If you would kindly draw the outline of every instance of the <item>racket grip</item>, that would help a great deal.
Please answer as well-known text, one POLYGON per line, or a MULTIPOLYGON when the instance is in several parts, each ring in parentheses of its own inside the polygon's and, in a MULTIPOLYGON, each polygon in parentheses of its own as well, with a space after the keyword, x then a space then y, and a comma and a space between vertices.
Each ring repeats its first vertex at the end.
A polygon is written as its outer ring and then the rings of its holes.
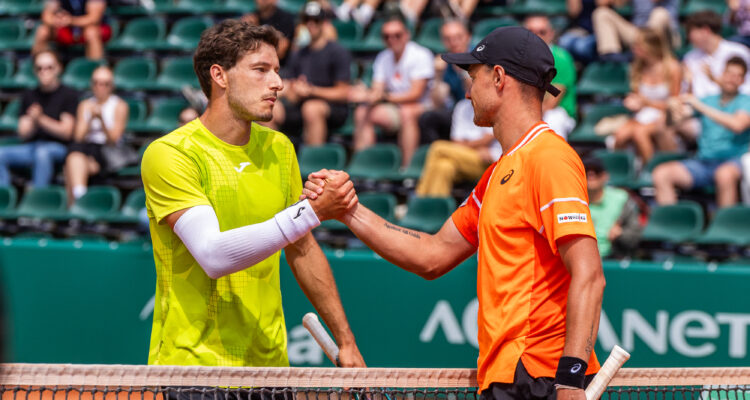
POLYGON ((619 346, 615 345, 609 356, 585 391, 586 397, 587 400, 598 400, 601 396, 611 380, 623 364, 630 358, 630 354, 619 346))
POLYGON ((304 315, 303 320, 303 325, 310 333, 330 360, 337 366, 339 366, 339 361, 338 357, 339 353, 339 348, 322 325, 316 314, 311 312, 304 315))

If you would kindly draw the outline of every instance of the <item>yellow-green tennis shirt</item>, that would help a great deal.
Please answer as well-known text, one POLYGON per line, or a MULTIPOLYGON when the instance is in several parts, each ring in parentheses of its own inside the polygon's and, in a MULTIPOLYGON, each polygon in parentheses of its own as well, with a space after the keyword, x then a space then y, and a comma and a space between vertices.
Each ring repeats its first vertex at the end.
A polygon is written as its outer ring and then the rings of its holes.
POLYGON ((148 364, 226 366, 288 366, 286 330, 282 307, 279 273, 279 252, 251 267, 218 279, 209 278, 163 218, 174 212, 200 205, 209 205, 214 208, 222 231, 266 221, 280 211, 296 202, 301 192, 302 182, 294 149, 290 141, 280 133, 253 123, 249 143, 243 146, 229 145, 216 137, 197 119, 150 144, 143 156, 142 171, 157 274, 154 314, 148 364))

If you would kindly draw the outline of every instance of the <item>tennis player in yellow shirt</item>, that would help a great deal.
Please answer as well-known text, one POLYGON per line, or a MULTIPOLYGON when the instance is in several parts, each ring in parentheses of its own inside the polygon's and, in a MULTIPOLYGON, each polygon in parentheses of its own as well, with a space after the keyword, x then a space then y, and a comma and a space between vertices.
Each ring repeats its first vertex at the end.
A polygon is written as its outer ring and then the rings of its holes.
POLYGON ((194 56, 195 69, 202 89, 210 100, 206 112, 198 118, 152 143, 145 152, 141 165, 157 273, 156 298, 148 364, 224 366, 288 366, 287 340, 279 280, 280 249, 284 249, 289 264, 301 288, 330 328, 340 346, 340 365, 347 367, 365 367, 346 318, 329 265, 310 231, 324 220, 339 217, 356 203, 356 196, 346 174, 333 177, 323 203, 296 202, 301 193, 302 183, 294 148, 286 136, 253 122, 270 120, 278 92, 283 88, 276 49, 277 33, 273 28, 229 20, 209 28, 202 36, 194 56))

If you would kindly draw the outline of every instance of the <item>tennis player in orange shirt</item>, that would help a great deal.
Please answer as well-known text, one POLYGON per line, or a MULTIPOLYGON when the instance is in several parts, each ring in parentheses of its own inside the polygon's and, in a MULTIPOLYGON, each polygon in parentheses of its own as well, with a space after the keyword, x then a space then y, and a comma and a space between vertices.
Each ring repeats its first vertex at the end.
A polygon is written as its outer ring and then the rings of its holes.
MULTIPOLYGON (((503 156, 489 167, 472 193, 435 235, 412 231, 391 224, 359 204, 341 219, 365 243, 383 257, 402 268, 428 279, 439 278, 474 253, 478 251, 478 337, 479 341, 478 382, 483 400, 526 399, 585 399, 584 388, 600 367, 593 350, 597 332, 605 283, 588 205, 585 173, 581 160, 572 148, 541 120, 544 92, 557 96, 560 92, 550 83, 556 73, 553 57, 547 45, 534 34, 519 26, 495 29, 470 52, 442 55, 445 61, 467 69, 473 84, 466 97, 472 100, 476 125, 491 127, 504 152, 503 156)), ((339 172, 324 170, 310 175, 303 194, 313 201, 327 178, 339 172)))

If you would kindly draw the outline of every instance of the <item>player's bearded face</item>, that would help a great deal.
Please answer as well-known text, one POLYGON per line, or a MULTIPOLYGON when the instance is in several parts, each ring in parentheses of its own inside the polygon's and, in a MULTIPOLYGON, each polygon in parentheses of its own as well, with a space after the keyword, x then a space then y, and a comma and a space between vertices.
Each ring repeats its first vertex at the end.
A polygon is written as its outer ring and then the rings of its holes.
POLYGON ((492 80, 492 70, 486 66, 477 64, 471 67, 469 71, 472 78, 472 85, 470 91, 470 97, 474 111, 474 124, 481 127, 493 127, 494 114, 497 108, 496 103, 495 85, 492 80))
POLYGON ((277 93, 283 89, 283 83, 278 73, 279 67, 279 61, 275 50, 271 45, 263 44, 256 51, 248 53, 238 61, 236 65, 227 72, 227 99, 229 106, 237 117, 244 120, 261 121, 266 122, 271 120, 273 116, 273 108, 277 100, 277 93))

